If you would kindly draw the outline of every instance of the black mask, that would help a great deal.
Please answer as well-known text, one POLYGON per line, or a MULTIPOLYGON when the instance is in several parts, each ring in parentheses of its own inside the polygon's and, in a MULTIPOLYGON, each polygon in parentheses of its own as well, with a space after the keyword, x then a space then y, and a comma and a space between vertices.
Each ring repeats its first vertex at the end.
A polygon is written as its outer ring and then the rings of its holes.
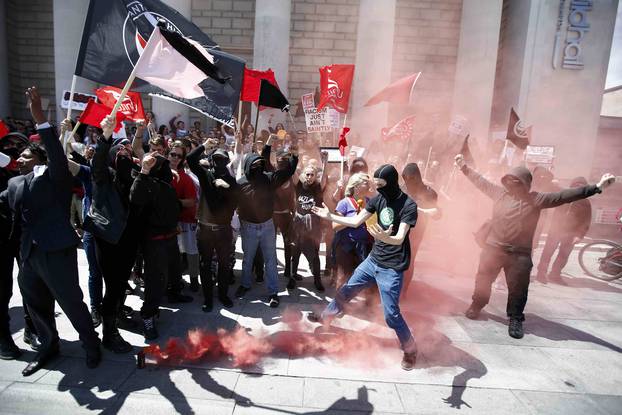
POLYGON ((263 167, 263 163, 257 163, 253 165, 252 164, 249 170, 249 178, 252 179, 259 177, 263 172, 264 168, 263 167))
POLYGON ((173 179, 173 175, 170 168, 168 159, 160 155, 156 155, 156 163, 149 173, 149 176, 153 177, 162 181, 166 183, 171 183, 173 179))
POLYGON ((377 189, 379 193, 383 196, 388 200, 393 200, 398 198, 402 193, 399 187, 398 178, 398 173, 394 166, 386 164, 376 170, 374 174, 374 178, 378 178, 382 179, 386 181, 386 185, 377 189))
POLYGON ((133 162, 129 157, 125 156, 117 156, 115 163, 116 169, 116 173, 118 180, 124 183, 131 183, 133 180, 131 173, 135 166, 133 162))

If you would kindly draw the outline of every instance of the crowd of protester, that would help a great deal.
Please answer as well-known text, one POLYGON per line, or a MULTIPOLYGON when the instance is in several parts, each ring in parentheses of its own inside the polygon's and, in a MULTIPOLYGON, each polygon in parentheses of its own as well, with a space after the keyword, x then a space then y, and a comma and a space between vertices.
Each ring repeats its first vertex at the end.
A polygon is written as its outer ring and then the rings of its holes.
MULTIPOLYGON (((349 152, 344 166, 328 162, 328 154, 321 150, 322 138, 280 123, 258 132, 245 118, 239 125, 204 128, 198 120, 188 127, 178 116, 161 125, 150 111, 145 121, 128 128, 124 137, 115 138, 115 116, 106 117, 99 128, 88 126, 71 135, 75 122, 67 118, 56 130, 44 116, 37 89, 28 90, 33 121, 6 120, 12 132, 0 140, 0 151, 11 157, 11 163, 1 169, 2 283, 0 358, 17 358, 21 352, 11 339, 8 312, 15 258, 20 268, 18 280, 24 300, 25 324, 24 340, 39 352, 22 373, 26 376, 35 372, 58 353, 58 336, 54 319, 54 301, 58 302, 79 334, 91 368, 101 360, 100 341, 94 328, 102 324, 102 346, 118 354, 134 350, 118 329, 131 322, 132 309, 124 304, 129 292, 145 290, 140 314, 145 340, 158 339, 157 320, 163 303, 191 303, 198 294, 200 306, 205 313, 213 312, 215 297, 219 307, 233 307, 232 297, 243 298, 255 283, 266 283, 269 307, 279 307, 282 287, 292 290, 305 282, 299 273, 299 259, 304 254, 309 264, 313 289, 323 293, 326 285, 337 288, 337 295, 322 314, 310 314, 309 320, 326 322, 343 311, 344 305, 364 289, 368 301, 380 298, 388 325, 395 330, 404 351, 403 369, 413 369, 416 357, 416 342, 399 310, 400 295, 407 290, 413 274, 413 263, 428 221, 440 219, 436 182, 441 163, 431 158, 413 161, 410 155, 388 157, 349 152), (76 249, 80 239, 88 262, 89 313, 79 286, 76 249), (241 276, 234 275, 236 240, 240 239, 243 255, 241 276), (279 278, 276 233, 282 234, 285 262, 279 278), (320 245, 326 246, 325 267, 321 270, 320 245), (189 275, 189 284, 184 283, 183 274, 189 275)), ((466 317, 475 318, 489 300, 491 284, 503 267, 509 287, 510 336, 521 338, 531 261, 532 243, 541 209, 576 202, 553 214, 556 224, 545 248, 546 255, 538 270, 539 280, 546 281, 548 261, 558 244, 561 250, 549 278, 556 278, 563 267, 573 243, 586 232, 589 225, 589 201, 579 200, 600 192, 612 179, 590 186, 578 177, 569 190, 547 189, 538 183, 540 194, 530 195, 532 172, 522 167, 504 176, 499 186, 477 173, 459 155, 455 162, 471 182, 494 200, 493 218, 486 231, 473 300, 466 317), (529 194, 535 202, 527 205, 520 201, 529 194), (574 215, 571 225, 559 215, 574 215)))

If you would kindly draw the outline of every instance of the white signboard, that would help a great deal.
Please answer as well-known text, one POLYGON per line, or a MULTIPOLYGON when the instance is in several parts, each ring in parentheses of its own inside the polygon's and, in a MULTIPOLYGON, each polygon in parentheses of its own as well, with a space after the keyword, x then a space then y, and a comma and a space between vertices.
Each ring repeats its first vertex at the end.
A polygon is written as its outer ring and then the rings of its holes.
POLYGON ((553 146, 536 146, 528 145, 525 150, 524 155, 525 161, 533 163, 544 164, 553 164, 555 150, 553 146))
POLYGON ((340 113, 334 109, 333 108, 329 108, 329 113, 330 123, 332 127, 336 129, 340 128, 340 113))
MULTIPOLYGON (((319 112, 316 110, 313 95, 313 93, 309 93, 301 96, 302 105, 305 115, 305 119, 308 133, 317 132, 331 132, 333 129, 333 117, 330 113, 330 109, 327 107, 322 108, 319 112)), ((338 112, 337 114, 337 127, 338 129, 338 112)))
MULTIPOLYGON (((87 104, 90 99, 97 101, 96 95, 77 92, 74 92, 72 104, 72 110, 83 111, 86 107, 87 104)), ((70 96, 70 90, 63 90, 63 96, 61 102, 61 108, 68 109, 68 105, 70 96)))

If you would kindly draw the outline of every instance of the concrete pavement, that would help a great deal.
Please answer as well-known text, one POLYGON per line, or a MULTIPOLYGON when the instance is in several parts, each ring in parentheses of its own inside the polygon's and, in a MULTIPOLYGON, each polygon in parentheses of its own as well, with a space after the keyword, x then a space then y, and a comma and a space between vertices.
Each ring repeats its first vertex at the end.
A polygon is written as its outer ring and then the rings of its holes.
MULTIPOLYGON (((184 336, 189 328, 231 329, 241 324, 252 336, 272 339, 285 332, 293 332, 293 339, 323 339, 331 335, 351 352, 321 353, 272 353, 253 366, 237 368, 226 358, 184 362, 170 366, 150 364, 144 369, 136 369, 133 355, 115 355, 105 351, 102 364, 97 370, 87 370, 77 335, 60 309, 57 321, 61 340, 61 357, 33 376, 24 379, 20 372, 34 353, 22 342, 21 296, 16 292, 11 301, 12 327, 17 344, 27 352, 17 361, 0 361, 0 413, 110 413, 301 414, 356 414, 363 413, 396 414, 622 414, 622 283, 606 283, 583 277, 574 259, 568 266, 567 286, 531 284, 523 340, 508 338, 505 311, 506 290, 494 289, 492 301, 479 321, 470 321, 461 314, 469 303, 473 278, 419 266, 412 289, 414 295, 402 304, 402 310, 418 340, 420 355, 416 369, 407 373, 400 368, 401 355, 393 333, 385 326, 379 307, 371 314, 357 301, 350 314, 333 323, 337 328, 325 335, 303 317, 308 311, 321 308, 335 293, 316 294, 307 271, 301 286, 288 294, 283 290, 281 308, 274 310, 267 307, 264 287, 255 285, 246 300, 236 300, 234 308, 205 314, 201 310, 201 296, 195 295, 195 302, 180 307, 165 305, 159 321, 160 346, 171 336, 184 336), (288 322, 282 321, 283 310, 287 309, 288 322)), ((79 251, 80 278, 86 298, 87 267, 83 251, 79 251)), ((137 347, 145 345, 141 334, 123 331, 124 337, 137 347)), ((141 301, 139 296, 128 296, 128 304, 138 311, 141 301)))

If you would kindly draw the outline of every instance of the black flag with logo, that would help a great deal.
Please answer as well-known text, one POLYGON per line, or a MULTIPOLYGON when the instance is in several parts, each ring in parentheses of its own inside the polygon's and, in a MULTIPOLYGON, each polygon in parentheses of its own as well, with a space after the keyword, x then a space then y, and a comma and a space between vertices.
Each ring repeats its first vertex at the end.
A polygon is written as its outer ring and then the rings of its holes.
POLYGON ((279 88, 275 86, 262 78, 261 82, 260 91, 258 102, 258 106, 262 106, 281 109, 279 110, 284 111, 289 111, 289 107, 290 105, 287 99, 279 89, 279 88))
POLYGON ((191 99, 184 99, 172 95, 139 79, 134 81, 132 90, 145 93, 184 104, 216 120, 231 125, 239 100, 245 62, 240 58, 221 51, 217 44, 196 26, 171 7, 158 0, 91 0, 86 18, 75 75, 100 83, 119 87, 123 87, 158 21, 163 20, 168 30, 176 32, 201 44, 214 58, 214 65, 227 81, 221 84, 217 79, 208 78, 199 84, 204 93, 203 97, 191 99))

